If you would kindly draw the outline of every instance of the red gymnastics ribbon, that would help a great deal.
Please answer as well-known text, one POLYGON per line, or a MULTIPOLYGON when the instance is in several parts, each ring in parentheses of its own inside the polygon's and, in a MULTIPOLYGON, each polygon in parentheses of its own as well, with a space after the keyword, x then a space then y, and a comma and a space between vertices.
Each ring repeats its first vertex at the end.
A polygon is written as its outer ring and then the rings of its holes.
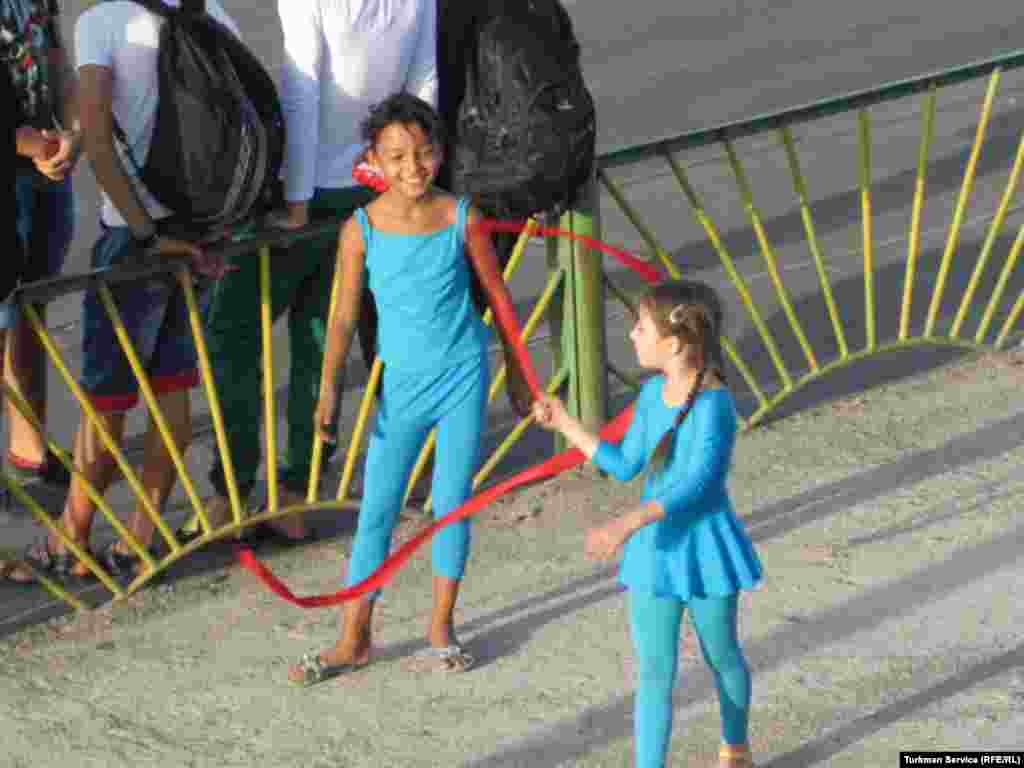
MULTIPOLYGON (((424 528, 403 544, 363 581, 333 593, 302 597, 296 595, 259 560, 249 548, 239 548, 238 557, 241 565, 251 572, 273 592, 294 605, 306 608, 333 606, 357 598, 381 587, 391 580, 418 548, 443 527, 472 515, 502 495, 521 485, 548 478, 579 465, 585 458, 580 449, 573 448, 501 481, 472 497, 463 504, 424 528)), ((601 438, 615 442, 621 439, 632 418, 633 408, 632 402, 600 431, 601 438)))
MULTIPOLYGON (((418 548, 444 526, 469 517, 504 494, 522 485, 549 478, 581 464, 586 458, 579 449, 572 448, 499 482, 474 496, 458 507, 424 528, 403 544, 363 581, 333 593, 302 597, 296 595, 261 562, 248 547, 239 546, 236 551, 240 564, 252 573, 274 593, 291 603, 304 608, 325 607, 347 602, 382 587, 391 580, 418 548)), ((505 338, 512 340, 514 354, 535 399, 542 395, 536 370, 527 352, 518 321, 511 306, 494 307, 495 321, 503 328, 505 338)), ((609 253, 651 283, 660 282, 660 275, 652 266, 627 252, 608 245, 594 238, 551 227, 535 227, 533 232, 547 236, 567 236, 582 241, 589 247, 609 253)), ((634 404, 630 404, 599 431, 600 438, 613 442, 621 440, 632 419, 634 404)), ((489 231, 520 232, 528 225, 524 222, 487 220, 481 225, 489 231)))
MULTIPOLYGON (((662 281, 661 273, 648 262, 622 249, 606 243, 591 236, 584 235, 565 229, 534 224, 531 231, 535 235, 564 237, 581 242, 591 249, 602 251, 615 258, 625 266, 637 273, 647 282, 653 284, 662 281)), ((481 227, 488 232, 520 233, 529 225, 527 221, 503 220, 484 218, 481 222, 481 227)))

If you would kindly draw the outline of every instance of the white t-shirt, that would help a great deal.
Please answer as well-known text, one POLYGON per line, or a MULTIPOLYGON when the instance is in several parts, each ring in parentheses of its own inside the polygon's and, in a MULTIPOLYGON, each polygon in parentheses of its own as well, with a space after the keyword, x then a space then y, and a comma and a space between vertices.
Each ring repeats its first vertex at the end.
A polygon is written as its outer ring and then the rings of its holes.
POLYGON ((332 189, 353 186, 352 165, 363 146, 359 124, 366 117, 370 106, 403 89, 436 106, 437 96, 436 39, 436 0, 277 0, 283 33, 284 51, 280 93, 286 120, 287 145, 284 162, 285 198, 291 201, 309 200, 317 187, 332 189))
MULTIPOLYGON (((158 100, 157 56, 161 18, 128 0, 116 0, 97 4, 81 14, 76 23, 75 34, 77 66, 96 65, 113 69, 112 112, 127 137, 133 155, 141 166, 145 162, 153 132, 158 100)), ((141 200, 154 220, 167 217, 171 212, 157 202, 137 179, 136 188, 141 200)), ((124 226, 126 222, 104 191, 101 216, 107 226, 124 226)), ((241 38, 239 30, 217 0, 207 0, 207 12, 241 38)), ((118 141, 114 142, 125 170, 133 179, 136 174, 118 141)), ((169 6, 178 7, 178 0, 163 0, 169 6)))

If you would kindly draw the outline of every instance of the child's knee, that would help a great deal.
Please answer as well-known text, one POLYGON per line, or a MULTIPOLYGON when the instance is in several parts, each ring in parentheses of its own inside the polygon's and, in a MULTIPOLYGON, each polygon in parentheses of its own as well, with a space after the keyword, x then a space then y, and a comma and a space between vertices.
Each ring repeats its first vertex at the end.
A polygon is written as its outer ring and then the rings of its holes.
POLYGON ((638 652, 634 649, 635 676, 638 683, 649 686, 662 687, 666 686, 673 687, 677 672, 677 657, 669 653, 644 651, 638 652))
POLYGON ((747 665, 741 649, 737 644, 730 644, 725 647, 712 647, 706 644, 703 648, 703 653, 706 663, 717 675, 728 676, 739 672, 744 674, 747 670, 747 665))

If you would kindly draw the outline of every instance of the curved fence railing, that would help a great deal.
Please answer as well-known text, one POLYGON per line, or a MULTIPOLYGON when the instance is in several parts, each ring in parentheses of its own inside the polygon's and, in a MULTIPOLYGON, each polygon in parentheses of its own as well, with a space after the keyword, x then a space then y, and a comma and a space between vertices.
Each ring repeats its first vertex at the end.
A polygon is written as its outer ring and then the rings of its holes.
MULTIPOLYGON (((673 256, 626 194, 615 172, 655 160, 671 172, 682 198, 734 288, 752 332, 745 351, 731 338, 723 338, 723 349, 757 404, 746 420, 749 427, 761 421, 798 389, 844 366, 897 348, 925 344, 1002 348, 1018 326, 1024 304, 1018 260, 1024 240, 1024 223, 1010 246, 999 243, 1017 189, 1024 152, 1024 133, 1007 163, 1008 175, 977 256, 962 248, 962 230, 1003 73, 1024 66, 1024 52, 1014 52, 956 68, 740 121, 616 150, 601 156, 596 176, 614 204, 638 233, 649 256, 676 278, 687 272, 685 261, 673 256), (849 180, 859 202, 849 215, 860 219, 861 295, 855 307, 836 298, 836 275, 815 225, 815 207, 794 134, 796 126, 850 115, 856 148, 856 177, 849 180), (880 214, 873 193, 872 109, 920 94, 916 167, 904 198, 910 207, 898 298, 885 304, 887 315, 898 301, 892 330, 880 328, 879 269, 874 225, 880 214), (938 95, 942 89, 986 79, 973 141, 965 162, 941 254, 926 264, 921 253, 921 224, 936 121, 938 95), (758 140, 759 163, 771 148, 764 135, 771 135, 790 187, 791 210, 796 211, 816 277, 817 306, 794 299, 794 288, 773 244, 763 207, 755 201, 754 186, 737 145, 741 139, 758 140), (721 149, 715 161, 729 170, 713 177, 718 189, 724 176, 732 176, 737 202, 748 220, 744 233, 736 226, 732 240, 751 243, 762 258, 754 261, 730 246, 689 173, 688 154, 710 147, 721 149), (771 283, 771 297, 754 298, 749 272, 761 269, 771 283), (864 345, 854 349, 849 319, 856 312, 864 345), (951 275, 963 273, 960 296, 952 303, 951 275), (810 327, 829 330, 815 345, 810 327), (755 366, 750 360, 766 360, 770 364, 755 366), (747 274, 739 265, 747 260, 747 274)), ((632 290, 608 279, 607 289, 632 309, 632 290)), ((773 183, 769 190, 770 203, 776 208, 785 189, 773 183)), ((614 367, 610 372, 634 387, 635 377, 614 367)), ((886 271, 886 295, 891 294, 891 269, 886 271)))

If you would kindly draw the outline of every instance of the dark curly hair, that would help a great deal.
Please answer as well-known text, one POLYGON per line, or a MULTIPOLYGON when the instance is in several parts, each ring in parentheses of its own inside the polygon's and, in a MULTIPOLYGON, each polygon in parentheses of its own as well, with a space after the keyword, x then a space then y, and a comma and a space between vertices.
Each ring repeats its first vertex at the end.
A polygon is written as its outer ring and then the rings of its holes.
POLYGON ((403 125, 418 125, 431 141, 439 146, 444 146, 445 140, 444 126, 437 111, 425 101, 407 92, 399 92, 372 106, 367 116, 360 124, 362 138, 374 147, 382 131, 389 125, 396 123, 403 125))

